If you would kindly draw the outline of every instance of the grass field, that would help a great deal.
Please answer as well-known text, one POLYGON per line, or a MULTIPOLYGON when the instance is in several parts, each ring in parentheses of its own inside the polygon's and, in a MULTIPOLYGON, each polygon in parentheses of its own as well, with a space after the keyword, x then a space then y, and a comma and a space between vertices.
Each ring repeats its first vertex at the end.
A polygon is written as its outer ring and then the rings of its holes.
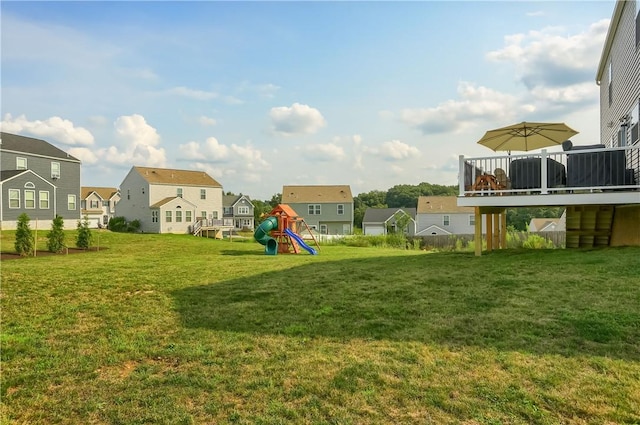
MULTIPOLYGON (((475 257, 470 253, 442 253, 323 245, 319 256, 305 254, 266 256, 258 243, 219 241, 182 235, 133 235, 99 232, 101 251, 82 254, 21 259, 1 262, 2 368, 0 423, 6 424, 586 424, 640 424, 640 248, 577 250, 508 250, 475 257)), ((2 232, 2 250, 12 250, 12 232, 2 232)))

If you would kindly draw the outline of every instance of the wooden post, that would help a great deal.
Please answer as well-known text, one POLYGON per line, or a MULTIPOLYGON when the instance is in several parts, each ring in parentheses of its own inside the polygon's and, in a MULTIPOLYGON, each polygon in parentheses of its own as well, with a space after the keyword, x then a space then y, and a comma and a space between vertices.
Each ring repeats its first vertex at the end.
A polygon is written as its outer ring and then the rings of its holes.
POLYGON ((501 213, 501 245, 503 249, 507 249, 507 227, 506 222, 507 218, 506 209, 501 213))
POLYGON ((494 214, 490 213, 485 215, 486 225, 486 235, 487 247, 487 251, 492 251, 493 247, 493 240, 492 217, 493 215, 494 214))
POLYGON ((493 244, 496 249, 504 248, 500 243, 501 239, 500 235, 501 233, 500 218, 501 213, 494 213, 493 216, 493 227, 494 231, 493 236, 493 244))
POLYGON ((475 206, 475 256, 481 256, 482 250, 482 215, 480 212, 480 207, 475 206))

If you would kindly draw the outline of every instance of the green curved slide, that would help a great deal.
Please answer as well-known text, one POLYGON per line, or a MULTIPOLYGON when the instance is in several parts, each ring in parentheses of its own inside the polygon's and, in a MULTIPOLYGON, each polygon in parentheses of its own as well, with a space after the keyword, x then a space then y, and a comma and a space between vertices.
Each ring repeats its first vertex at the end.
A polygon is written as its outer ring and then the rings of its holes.
POLYGON ((257 228, 254 233, 254 238, 261 244, 265 246, 265 254, 270 255, 276 255, 278 250, 278 244, 276 240, 269 235, 271 231, 278 228, 278 219, 274 216, 270 216, 265 219, 257 228))

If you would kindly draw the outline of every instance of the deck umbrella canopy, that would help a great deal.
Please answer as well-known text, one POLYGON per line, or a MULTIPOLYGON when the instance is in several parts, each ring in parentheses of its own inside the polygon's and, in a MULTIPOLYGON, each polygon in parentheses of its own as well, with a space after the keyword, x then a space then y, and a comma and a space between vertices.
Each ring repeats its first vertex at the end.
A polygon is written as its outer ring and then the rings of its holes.
POLYGON ((559 145, 579 132, 574 130, 563 123, 550 123, 520 122, 522 123, 487 131, 485 134, 477 143, 485 146, 495 151, 529 151, 551 146, 559 145))

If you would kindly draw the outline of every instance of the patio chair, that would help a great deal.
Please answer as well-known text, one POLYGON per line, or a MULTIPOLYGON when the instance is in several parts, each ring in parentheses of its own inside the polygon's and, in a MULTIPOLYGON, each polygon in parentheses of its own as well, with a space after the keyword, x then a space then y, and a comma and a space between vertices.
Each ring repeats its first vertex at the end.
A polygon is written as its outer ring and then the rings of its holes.
POLYGON ((499 188, 499 189, 503 190, 507 190, 511 189, 511 182, 506 173, 502 168, 496 168, 494 171, 494 175, 499 188))

